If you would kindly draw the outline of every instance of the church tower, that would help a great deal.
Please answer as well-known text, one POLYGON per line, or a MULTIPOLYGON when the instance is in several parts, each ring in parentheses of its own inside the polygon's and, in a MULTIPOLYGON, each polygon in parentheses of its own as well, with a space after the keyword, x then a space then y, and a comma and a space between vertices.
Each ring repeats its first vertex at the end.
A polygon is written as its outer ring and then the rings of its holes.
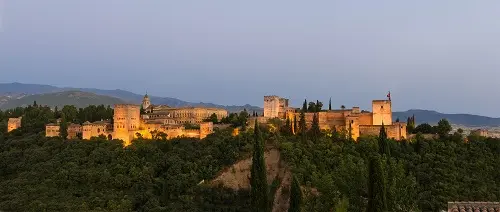
POLYGON ((151 103, 149 98, 147 94, 148 93, 146 93, 143 99, 142 103, 142 107, 145 111, 151 104, 151 103))

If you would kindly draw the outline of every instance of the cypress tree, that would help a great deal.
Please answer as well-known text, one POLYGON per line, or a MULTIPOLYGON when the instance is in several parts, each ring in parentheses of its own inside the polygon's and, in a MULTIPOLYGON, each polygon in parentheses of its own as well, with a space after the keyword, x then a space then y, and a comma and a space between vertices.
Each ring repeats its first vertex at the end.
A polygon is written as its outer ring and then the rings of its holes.
POLYGON ((250 183, 251 187, 251 198, 252 210, 258 212, 265 212, 269 211, 270 204, 269 203, 269 193, 268 189, 266 171, 266 167, 264 157, 264 152, 263 141, 257 121, 256 120, 254 131, 254 139, 253 152, 250 183))
POLYGON ((305 99, 303 104, 302 111, 306 112, 308 108, 307 107, 307 100, 305 99))
POLYGON ((59 134, 59 135, 61 138, 66 139, 68 135, 67 130, 67 123, 65 119, 63 118, 60 123, 59 134))
POLYGON ((373 156, 370 160, 368 170, 369 168, 368 189, 368 201, 367 212, 387 212, 387 196, 386 181, 384 172, 383 165, 379 156, 373 156))
POLYGON ((307 132, 306 125, 305 115, 305 111, 303 111, 305 110, 301 111, 300 115, 299 126, 299 132, 304 140, 305 140, 306 132, 307 132))
POLYGON ((290 206, 288 210, 288 212, 299 212, 301 211, 302 199, 302 193, 299 182, 295 176, 293 176, 290 194, 290 206))
POLYGON ((314 112, 320 112, 321 110, 320 103, 318 99, 316 102, 316 108, 314 112))
POLYGON ((390 157, 390 149, 388 140, 384 125, 382 122, 382 127, 381 125, 378 141, 379 149, 379 153, 382 155, 386 155, 390 157))
POLYGON ((330 96, 329 103, 329 110, 332 110, 331 102, 331 98, 330 96))
POLYGON ((294 115, 293 132, 292 130, 293 134, 295 134, 297 132, 298 128, 296 115, 294 115))
POLYGON ((289 118, 287 116, 284 129, 284 133, 287 135, 291 135, 292 133, 291 122, 289 118))
POLYGON ((316 139, 318 138, 321 131, 320 132, 319 122, 319 118, 317 113, 314 113, 313 115, 313 119, 311 129, 311 133, 314 140, 318 140, 316 139))

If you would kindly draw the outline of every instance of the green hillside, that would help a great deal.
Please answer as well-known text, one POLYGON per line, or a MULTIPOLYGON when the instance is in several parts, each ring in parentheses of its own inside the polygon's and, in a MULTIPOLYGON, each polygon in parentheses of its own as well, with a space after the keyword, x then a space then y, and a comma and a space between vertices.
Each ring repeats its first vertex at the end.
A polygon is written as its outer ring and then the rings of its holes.
POLYGON ((0 105, 0 109, 4 110, 6 109, 18 107, 24 107, 33 104, 35 100, 39 105, 46 105, 52 107, 57 106, 61 108, 65 105, 73 105, 77 107, 85 107, 89 105, 100 105, 100 104, 113 106, 115 104, 127 103, 125 101, 114 97, 99 95, 91 93, 79 91, 63 91, 65 92, 60 92, 40 94, 26 96, 22 98, 18 99, 11 99, 4 104, 0 105))

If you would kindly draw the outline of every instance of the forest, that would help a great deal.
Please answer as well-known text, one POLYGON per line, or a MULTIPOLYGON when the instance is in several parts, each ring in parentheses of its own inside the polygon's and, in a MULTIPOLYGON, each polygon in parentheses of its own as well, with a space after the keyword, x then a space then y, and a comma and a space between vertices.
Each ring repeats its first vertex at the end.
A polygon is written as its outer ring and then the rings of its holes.
MULTIPOLYGON (((389 140, 382 129, 379 136, 361 137, 355 142, 344 131, 334 132, 321 131, 315 123, 310 129, 306 129, 304 122, 294 123, 273 120, 269 123, 275 127, 263 126, 250 128, 236 136, 231 136, 231 129, 219 130, 204 139, 179 138, 168 140, 137 140, 124 149, 120 140, 109 141, 98 138, 87 140, 68 140, 60 138, 45 138, 43 126, 60 116, 76 122, 105 119, 113 114, 105 107, 98 107, 102 112, 90 112, 86 116, 86 109, 54 111, 42 106, 33 105, 28 107, 0 112, 0 210, 11 211, 255 211, 254 191, 246 190, 234 191, 226 188, 208 186, 205 182, 211 180, 227 167, 239 160, 252 156, 261 157, 262 146, 278 148, 289 167, 297 185, 292 185, 290 211, 436 211, 445 210, 447 201, 500 201, 500 139, 464 135, 459 132, 450 135, 446 119, 435 127, 435 136, 431 139, 419 132, 411 139, 400 141, 389 140), (6 133, 6 122, 9 117, 17 117, 23 115, 23 128, 6 133), (290 128, 293 124, 301 129, 294 135, 290 128)), ((268 186, 261 186, 259 191, 271 196, 268 186)))

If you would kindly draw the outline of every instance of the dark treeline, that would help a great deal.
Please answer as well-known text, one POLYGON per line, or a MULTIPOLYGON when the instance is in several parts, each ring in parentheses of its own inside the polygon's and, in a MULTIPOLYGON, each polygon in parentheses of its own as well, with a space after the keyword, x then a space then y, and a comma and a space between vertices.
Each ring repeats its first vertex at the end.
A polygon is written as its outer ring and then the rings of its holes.
POLYGON ((450 134, 449 122, 442 120, 431 133, 439 135, 436 139, 428 140, 419 133, 411 140, 399 141, 389 140, 382 129, 379 137, 360 137, 357 142, 352 141, 345 132, 322 132, 318 134, 313 128, 308 131, 299 131, 299 135, 292 135, 286 126, 279 132, 281 152, 292 167, 293 174, 307 191, 302 208, 306 211, 331 211, 337 208, 345 208, 338 211, 437 211, 446 210, 448 201, 500 201, 500 139, 469 136, 467 144, 461 132, 450 134))
POLYGON ((196 186, 203 180, 210 180, 225 167, 232 164, 239 159, 248 156, 251 146, 245 134, 234 138, 229 131, 219 131, 203 140, 182 138, 166 141, 137 140, 130 146, 123 148, 121 141, 109 141, 97 138, 90 141, 72 140, 63 140, 59 138, 46 138, 42 135, 30 134, 17 135, 9 134, 0 137, 0 210, 11 211, 221 211, 249 211, 250 205, 249 190, 235 191, 217 187, 212 188, 204 185, 196 186))
MULTIPOLYGON (((58 118, 66 122, 70 122, 78 124, 81 124, 87 121, 93 122, 103 120, 112 120, 113 116, 113 110, 110 106, 98 105, 99 106, 91 105, 81 109, 71 105, 67 105, 62 108, 56 107, 52 109, 46 106, 41 106, 34 102, 34 104, 26 107, 18 107, 13 109, 9 109, 4 111, 0 111, 0 128, 5 129, 8 118, 13 118, 22 117, 21 124, 22 122, 22 128, 18 130, 24 133, 38 133, 44 131, 46 123, 54 123, 58 118)), ((6 130, 2 130, 3 133, 6 130)))
MULTIPOLYGON (((320 131, 318 123, 313 123, 310 129, 306 128, 303 112, 295 121, 273 119, 268 123, 276 126, 269 128, 265 127, 253 134, 252 130, 242 131, 239 136, 233 137, 230 129, 216 132, 203 140, 182 138, 167 140, 135 140, 131 146, 123 148, 120 141, 107 141, 96 138, 91 141, 71 140, 43 137, 44 125, 60 117, 80 123, 89 119, 100 120, 110 116, 106 113, 83 116, 84 112, 70 108, 53 111, 46 107, 32 106, 0 112, 0 210, 11 211, 251 211, 253 204, 270 211, 271 200, 251 198, 251 193, 273 192, 272 186, 259 186, 257 191, 242 190, 238 191, 216 187, 205 186, 202 182, 211 180, 222 170, 240 159, 249 157, 254 147, 261 152, 253 152, 259 159, 253 172, 262 174, 262 150, 271 146, 278 147, 291 169, 293 178, 291 211, 436 211, 445 210, 447 201, 500 201, 500 139, 480 137, 476 135, 467 137, 458 131, 451 135, 449 123, 443 120, 429 132, 436 136, 421 136, 428 131, 421 131, 426 125, 414 128, 419 133, 411 140, 395 141, 387 138, 382 128, 379 136, 361 137, 355 142, 348 136, 349 131, 320 131), (6 133, 6 118, 23 116, 23 127, 10 133, 6 133), (297 134, 293 135, 292 126, 297 134)), ((233 115, 232 119, 239 122, 238 115, 233 115)), ((98 111, 108 111, 105 106, 98 111)), ((259 174, 260 182, 265 178, 259 174)))

